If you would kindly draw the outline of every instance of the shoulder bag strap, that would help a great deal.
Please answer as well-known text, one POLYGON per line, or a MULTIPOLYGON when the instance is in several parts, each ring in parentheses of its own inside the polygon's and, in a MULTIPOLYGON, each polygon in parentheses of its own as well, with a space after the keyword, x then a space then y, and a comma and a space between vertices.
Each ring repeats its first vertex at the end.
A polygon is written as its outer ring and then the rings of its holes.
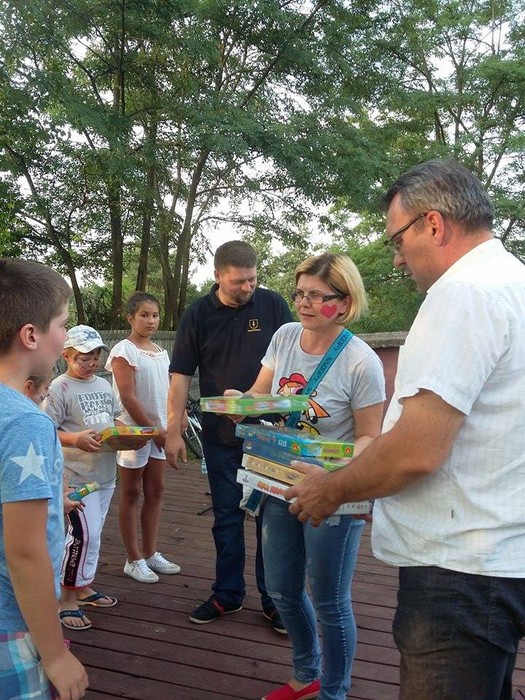
MULTIPOLYGON (((341 352, 346 346, 353 336, 353 333, 345 328, 337 337, 328 349, 311 376, 304 389, 301 393, 306 394, 310 396, 320 383, 341 352)), ((290 413, 286 422, 286 427, 296 428, 301 414, 300 410, 290 413)))

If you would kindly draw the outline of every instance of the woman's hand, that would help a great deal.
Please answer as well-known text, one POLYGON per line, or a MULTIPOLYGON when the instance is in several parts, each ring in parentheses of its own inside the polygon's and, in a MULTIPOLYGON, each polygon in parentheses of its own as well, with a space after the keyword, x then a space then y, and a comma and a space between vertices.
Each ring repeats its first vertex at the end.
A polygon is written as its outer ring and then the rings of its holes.
MULTIPOLYGON (((226 389, 223 393, 224 396, 233 396, 238 397, 249 396, 249 394, 245 394, 241 391, 234 389, 226 389)), ((227 416, 233 423, 238 424, 244 420, 245 416, 241 415, 229 414, 221 414, 227 416)))

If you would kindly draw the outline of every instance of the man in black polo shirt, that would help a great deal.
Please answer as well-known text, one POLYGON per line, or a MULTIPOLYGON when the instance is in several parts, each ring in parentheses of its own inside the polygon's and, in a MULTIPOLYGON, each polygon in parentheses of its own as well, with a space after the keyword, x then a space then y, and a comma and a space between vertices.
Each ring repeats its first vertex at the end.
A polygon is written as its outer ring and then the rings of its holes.
MULTIPOLYGON (((293 320, 289 307, 281 296, 274 292, 257 287, 257 255, 251 245, 241 241, 230 241, 217 248, 214 258, 216 283, 208 295, 197 300, 184 313, 178 328, 170 366, 171 381, 168 402, 168 425, 165 451, 168 462, 176 468, 179 457, 186 461, 186 454, 181 427, 191 379, 198 367, 201 397, 222 395, 225 389, 233 387, 246 390, 252 386, 260 370, 260 362, 275 331, 282 325, 293 320)), ((235 426, 228 417, 204 412, 202 421, 204 454, 207 466, 214 516, 213 534, 216 550, 216 579, 212 587, 213 593, 209 599, 193 611, 189 619, 198 625, 212 622, 223 615, 241 610, 245 592, 244 568, 245 556, 244 525, 245 512, 239 508, 243 488, 236 481, 236 473, 242 458, 242 441, 235 437, 235 426)), ((261 546, 261 519, 256 518, 257 545, 256 562, 256 578, 264 615, 278 632, 287 633, 265 588, 261 546)))

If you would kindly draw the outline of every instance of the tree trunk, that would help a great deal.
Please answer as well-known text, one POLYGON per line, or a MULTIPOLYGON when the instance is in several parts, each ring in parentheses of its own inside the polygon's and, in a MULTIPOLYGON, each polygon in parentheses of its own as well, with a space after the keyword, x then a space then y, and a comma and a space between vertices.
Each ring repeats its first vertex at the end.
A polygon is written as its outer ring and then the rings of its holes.
POLYGON ((123 255, 123 241, 120 190, 120 185, 117 183, 108 182, 108 202, 110 218, 113 282, 113 291, 111 309, 111 329, 119 329, 122 304, 123 255))
POLYGON ((173 284, 170 291, 175 301, 173 306, 172 325, 173 329, 177 328, 185 304, 187 283, 188 283, 189 259, 192 236, 192 221, 197 195, 197 190, 202 177, 203 170, 209 155, 209 150, 203 150, 200 154, 197 164, 193 173, 192 179, 187 199, 184 223, 179 238, 175 259, 175 263, 172 267, 173 275, 173 284))
POLYGON ((155 122, 146 132, 145 148, 146 156, 149 162, 146 167, 146 187, 143 204, 142 225, 141 240, 137 274, 136 290, 145 290, 147 285, 148 265, 149 252, 151 241, 151 231, 154 212, 154 195, 156 180, 156 165, 155 160, 157 129, 157 125, 155 122))

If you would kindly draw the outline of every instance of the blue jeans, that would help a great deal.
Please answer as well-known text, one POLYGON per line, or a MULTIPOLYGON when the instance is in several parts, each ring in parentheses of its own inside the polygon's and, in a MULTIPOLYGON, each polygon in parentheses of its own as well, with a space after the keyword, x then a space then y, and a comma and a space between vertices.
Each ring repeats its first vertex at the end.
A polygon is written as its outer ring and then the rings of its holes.
POLYGON ((320 677, 322 690, 318 700, 344 700, 348 691, 356 643, 356 626, 351 603, 351 583, 364 521, 355 519, 350 516, 331 516, 317 528, 302 523, 288 511, 288 503, 268 496, 263 509, 263 552, 268 592, 272 597, 288 632, 293 648, 294 678, 307 684, 320 677), (308 574, 312 600, 308 596, 305 589, 306 574, 308 574), (322 634, 322 661, 317 625, 316 614, 322 634))
POLYGON ((393 627, 394 637, 401 654, 401 685, 400 700, 423 698, 428 700, 512 700, 512 678, 519 639, 524 635, 525 613, 525 580, 463 573, 432 566, 400 568, 398 604, 393 627))
MULTIPOLYGON (((213 592, 222 603, 241 605, 245 595, 244 567, 245 563, 245 544, 244 531, 245 511, 239 508, 242 495, 242 486, 236 482, 236 472, 241 467, 242 453, 242 446, 226 446, 203 441, 203 449, 207 467, 214 517, 212 530, 216 551, 216 572, 215 581, 212 587, 213 592)), ((272 600, 266 591, 261 544, 261 520, 256 517, 256 537, 257 541, 255 569, 257 586, 264 609, 273 608, 272 600)))

